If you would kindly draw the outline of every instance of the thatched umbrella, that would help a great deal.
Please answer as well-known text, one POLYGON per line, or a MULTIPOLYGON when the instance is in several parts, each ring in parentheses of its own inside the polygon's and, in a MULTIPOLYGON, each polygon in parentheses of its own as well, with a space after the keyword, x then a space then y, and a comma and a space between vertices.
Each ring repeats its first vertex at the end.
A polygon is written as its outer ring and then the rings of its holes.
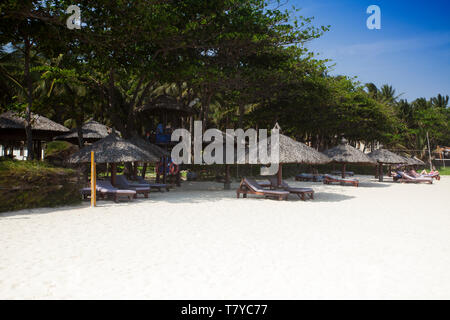
POLYGON ((127 140, 121 138, 114 132, 105 138, 83 148, 71 156, 69 160, 70 163, 75 163, 90 162, 90 155, 93 150, 95 154, 95 161, 98 163, 112 163, 111 174, 111 181, 114 186, 115 184, 115 171, 117 163, 126 162, 133 162, 140 161, 155 162, 159 161, 159 157, 156 155, 146 150, 127 140))
POLYGON ((133 137, 129 139, 129 141, 143 149, 154 155, 159 158, 165 156, 170 156, 170 153, 162 148, 154 144, 153 144, 138 136, 133 136, 133 137))
POLYGON ((425 163, 421 160, 415 157, 403 156, 401 157, 404 158, 405 161, 404 161, 403 165, 410 166, 416 166, 425 165, 425 163))
MULTIPOLYGON (((111 129, 105 125, 93 120, 90 120, 83 125, 81 129, 82 133, 82 137, 84 141, 93 142, 97 141, 106 137, 111 133, 111 129)), ((70 142, 77 145, 79 139, 78 135, 78 131, 75 127, 75 129, 70 130, 70 132, 66 134, 55 137, 55 140, 61 140, 70 142)))
POLYGON ((382 182, 383 180, 383 170, 382 168, 383 164, 402 164, 406 163, 406 159, 405 158, 390 151, 385 149, 377 149, 368 154, 369 157, 378 163, 378 173, 379 181, 382 182))
MULTIPOLYGON (((149 142, 142 138, 138 136, 133 136, 133 137, 129 139, 129 141, 143 149, 154 155, 158 158, 158 162, 162 157, 163 159, 163 165, 165 168, 166 164, 166 157, 170 157, 170 153, 164 149, 154 144, 149 142)), ((143 168, 142 173, 142 177, 145 178, 145 174, 147 169, 147 162, 145 162, 143 168)), ((163 176, 163 181, 165 182, 166 181, 165 176, 165 170, 163 176)), ((137 168, 135 165, 135 170, 134 174, 136 175, 137 174, 136 169, 137 168)))
POLYGON ((347 163, 356 164, 369 164, 373 165, 377 163, 361 151, 353 147, 348 144, 346 139, 342 138, 342 139, 339 145, 328 150, 324 151, 324 154, 331 158, 334 163, 342 164, 342 178, 345 178, 345 168, 347 163))
MULTIPOLYGON (((277 181, 280 186, 282 182, 282 165, 288 163, 311 164, 325 164, 331 162, 331 159, 327 156, 312 148, 303 143, 297 141, 289 137, 279 133, 279 167, 277 175, 277 181)), ((271 139, 267 138, 265 142, 268 146, 268 155, 270 158, 271 146, 271 139)), ((275 127, 279 129, 278 125, 275 127)))

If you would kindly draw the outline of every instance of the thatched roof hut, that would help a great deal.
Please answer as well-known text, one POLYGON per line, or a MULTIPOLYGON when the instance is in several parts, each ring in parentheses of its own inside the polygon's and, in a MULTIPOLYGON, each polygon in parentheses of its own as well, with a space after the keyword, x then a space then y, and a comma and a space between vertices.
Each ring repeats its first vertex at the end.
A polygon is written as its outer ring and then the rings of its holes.
MULTIPOLYGON (((84 141, 93 142, 97 141, 106 137, 111 133, 111 129, 105 125, 93 120, 90 120, 83 125, 81 129, 82 131, 84 141)), ((70 142, 74 144, 78 144, 78 133, 76 128, 71 130, 66 134, 55 137, 56 140, 62 140, 70 142)))
POLYGON ((345 178, 345 165, 349 163, 352 164, 366 164, 375 165, 376 161, 372 160, 368 155, 357 149, 349 145, 346 139, 343 138, 338 146, 329 149, 323 152, 327 156, 332 159, 333 162, 340 164, 342 164, 342 177, 345 178))
POLYGON ((91 151, 94 151, 95 155, 95 163, 110 163, 133 162, 139 161, 150 162, 155 162, 159 161, 159 157, 154 154, 149 152, 129 141, 121 138, 116 133, 112 133, 105 138, 83 148, 71 156, 69 160, 70 163, 75 163, 90 162, 91 151))
MULTIPOLYGON (((22 141, 27 141, 26 130, 26 120, 19 114, 11 110, 0 115, 0 143, 6 147, 11 147, 19 145, 22 145, 22 141)), ((33 145, 33 150, 31 150, 40 160, 42 153, 42 141, 51 141, 56 136, 69 131, 69 129, 43 116, 36 114, 31 114, 31 125, 33 145)), ((28 149, 28 155, 30 155, 30 151, 28 149)))
MULTIPOLYGON (((27 120, 17 113, 12 111, 8 111, 0 115, 0 141, 26 141, 26 136, 25 129, 27 120)), ((33 134, 33 140, 42 140, 47 141, 58 135, 69 131, 69 129, 43 116, 36 114, 31 114, 31 126, 33 134)))
POLYGON ((375 161, 381 164, 401 164, 406 162, 405 158, 390 151, 385 149, 378 149, 369 153, 368 156, 375 161))
MULTIPOLYGON (((31 117, 32 126, 32 130, 50 131, 59 132, 65 132, 69 131, 69 129, 41 115, 36 114, 32 114, 31 117)), ((23 117, 16 113, 12 111, 8 111, 0 115, 0 129, 25 129, 26 121, 23 117)))

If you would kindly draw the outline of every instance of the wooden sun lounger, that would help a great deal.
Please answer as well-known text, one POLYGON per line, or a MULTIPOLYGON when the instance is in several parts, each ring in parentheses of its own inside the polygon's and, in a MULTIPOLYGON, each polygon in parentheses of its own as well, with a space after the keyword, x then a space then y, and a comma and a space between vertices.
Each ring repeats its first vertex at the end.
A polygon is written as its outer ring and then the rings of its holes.
POLYGON ((251 194, 260 195, 267 197, 277 198, 279 200, 287 200, 289 193, 288 191, 280 190, 271 190, 265 189, 255 181, 249 178, 243 178, 241 182, 239 187, 236 192, 238 199, 241 193, 243 194, 243 198, 247 198, 247 194, 251 194))
POLYGON ((124 175, 117 175, 116 177, 116 181, 117 187, 118 185, 120 189, 125 189, 132 190, 136 191, 135 198, 137 198, 137 194, 142 194, 147 199, 150 191, 150 187, 146 184, 130 184, 127 179, 124 175))
POLYGON ((433 179, 430 177, 422 177, 416 178, 409 175, 403 172, 399 172, 399 174, 403 177, 394 180, 394 181, 404 183, 427 183, 431 184, 433 183, 433 179))
MULTIPOLYGON (((114 201, 117 202, 119 197, 120 196, 124 196, 131 200, 136 197, 136 191, 134 190, 128 190, 118 189, 112 186, 110 182, 108 181, 104 181, 98 180, 97 183, 96 188, 97 194, 101 197, 108 196, 112 196, 114 201)), ((89 193, 90 195, 90 190, 89 193)))
MULTIPOLYGON (((336 170, 334 171, 333 172, 332 170, 331 175, 335 175, 337 176, 341 174, 341 171, 336 170)), ((354 172, 350 171, 345 171, 345 175, 352 176, 354 176, 354 172)))
POLYGON ((360 186, 359 185, 359 181, 357 179, 353 178, 342 178, 334 176, 329 175, 325 175, 325 179, 323 181, 324 184, 338 183, 343 184, 350 184, 356 187, 360 186))
POLYGON ((141 177, 138 177, 138 180, 140 184, 145 185, 150 187, 150 189, 156 189, 160 192, 163 192, 162 188, 163 189, 167 190, 165 191, 170 191, 170 187, 168 184, 154 183, 148 181, 141 177))
MULTIPOLYGON (((292 194, 296 194, 300 199, 304 201, 308 199, 314 199, 314 190, 310 188, 300 188, 292 187, 284 181, 282 181, 281 186, 282 189, 292 194)), ((270 177, 268 178, 270 182, 272 187, 277 187, 278 181, 276 177, 270 177)))
POLYGON ((322 181, 323 179, 323 175, 316 174, 302 173, 295 176, 295 178, 296 181, 311 181, 315 182, 322 181))

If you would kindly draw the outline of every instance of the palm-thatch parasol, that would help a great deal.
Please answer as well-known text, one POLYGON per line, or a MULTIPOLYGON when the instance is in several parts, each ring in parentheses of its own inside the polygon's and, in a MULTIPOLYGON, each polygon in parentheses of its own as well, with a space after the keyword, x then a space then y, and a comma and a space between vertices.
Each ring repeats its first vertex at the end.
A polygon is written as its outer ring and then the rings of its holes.
MULTIPOLYGON (((151 143, 140 137, 136 135, 129 139, 129 141, 143 149, 154 155, 160 160, 163 158, 163 167, 167 166, 166 165, 166 158, 170 156, 170 153, 162 148, 156 145, 151 143)), ((147 162, 145 162, 143 166, 142 175, 143 179, 145 176, 147 168, 147 162)), ((137 175, 137 168, 135 165, 135 170, 134 174, 137 175)), ((163 179, 165 183, 165 170, 163 178, 163 179)), ((158 176, 157 179, 159 178, 158 176)))
POLYGON ((385 149, 377 149, 368 154, 369 157, 378 163, 378 173, 379 181, 382 182, 383 180, 383 170, 382 168, 383 164, 403 164, 407 162, 405 158, 390 151, 385 149))
MULTIPOLYGON (((312 148, 303 143, 297 141, 283 134, 279 134, 279 167, 277 175, 277 181, 280 186, 282 182, 282 165, 288 163, 311 164, 325 164, 331 162, 331 159, 327 156, 312 148)), ((268 146, 268 156, 271 157, 271 140, 272 139, 268 138, 260 143, 266 143, 268 146)), ((274 127, 280 129, 277 123, 274 127)))
POLYGON ((403 165, 410 166, 418 166, 425 165, 425 163, 421 160, 414 156, 414 157, 407 156, 405 155, 406 156, 401 156, 403 157, 405 161, 404 161, 403 165))
POLYGON ((111 181, 114 186, 115 184, 115 169, 117 163, 142 161, 147 162, 158 162, 160 157, 146 150, 127 140, 121 138, 114 132, 105 138, 83 148, 71 156, 69 160, 70 163, 75 163, 90 162, 90 155, 93 150, 95 154, 95 161, 98 163, 112 163, 111 174, 111 181))
POLYGON ((154 144, 153 144, 138 136, 133 136, 133 137, 129 139, 129 141, 152 154, 159 158, 166 156, 170 156, 169 152, 154 144))
MULTIPOLYGON (((90 120, 83 125, 81 129, 82 131, 82 136, 84 141, 93 142, 102 139, 106 137, 111 133, 111 129, 105 125, 93 120, 90 120)), ((72 143, 77 144, 78 140, 78 132, 76 128, 71 130, 66 134, 55 137, 55 140, 60 140, 67 141, 72 143)))
POLYGON ((324 151, 324 154, 331 158, 334 163, 342 164, 342 178, 345 178, 345 167, 347 163, 358 164, 369 164, 373 165, 377 163, 361 151, 353 147, 348 144, 346 139, 343 137, 339 145, 328 150, 324 151))

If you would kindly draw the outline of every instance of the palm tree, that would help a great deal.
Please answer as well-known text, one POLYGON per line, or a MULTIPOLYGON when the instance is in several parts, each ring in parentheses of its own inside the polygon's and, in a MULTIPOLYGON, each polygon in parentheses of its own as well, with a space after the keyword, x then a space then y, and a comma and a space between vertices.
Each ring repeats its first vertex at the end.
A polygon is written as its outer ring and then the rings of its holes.
POLYGON ((431 103, 433 107, 435 107, 445 109, 448 105, 449 100, 449 96, 447 94, 445 97, 440 94, 437 95, 439 96, 431 98, 431 103))
POLYGON ((390 85, 384 84, 379 91, 379 95, 381 99, 381 101, 388 104, 392 104, 396 102, 397 100, 401 95, 401 94, 396 96, 396 90, 390 85))

